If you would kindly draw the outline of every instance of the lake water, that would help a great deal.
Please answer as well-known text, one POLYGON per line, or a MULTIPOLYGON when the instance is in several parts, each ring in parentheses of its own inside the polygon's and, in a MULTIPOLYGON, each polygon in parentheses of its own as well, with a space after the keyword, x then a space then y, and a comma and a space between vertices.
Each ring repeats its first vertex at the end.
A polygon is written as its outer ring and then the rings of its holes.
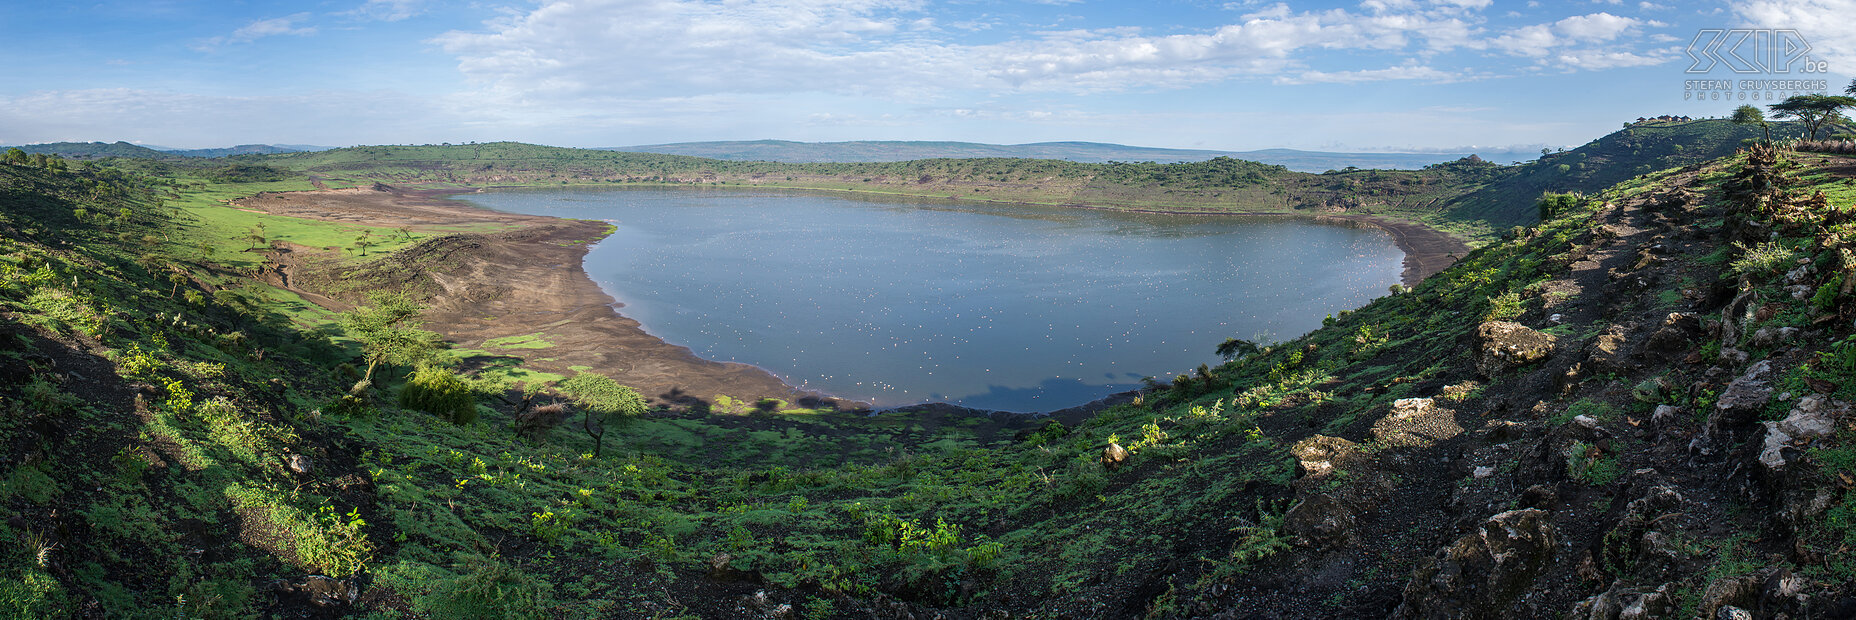
POLYGON ((589 251, 585 268, 649 333, 710 359, 757 364, 796 386, 884 406, 940 401, 987 409, 1047 412, 1135 387, 1144 375, 1166 379, 1204 363, 1218 363, 1213 349, 1227 337, 1287 339, 1319 326, 1325 315, 1358 307, 1399 282, 1402 254, 1383 230, 1316 223, 1296 218, 1147 215, 1044 207, 987 205, 943 200, 876 199, 778 191, 664 188, 507 190, 461 196, 465 200, 501 211, 611 221, 618 230, 589 251))

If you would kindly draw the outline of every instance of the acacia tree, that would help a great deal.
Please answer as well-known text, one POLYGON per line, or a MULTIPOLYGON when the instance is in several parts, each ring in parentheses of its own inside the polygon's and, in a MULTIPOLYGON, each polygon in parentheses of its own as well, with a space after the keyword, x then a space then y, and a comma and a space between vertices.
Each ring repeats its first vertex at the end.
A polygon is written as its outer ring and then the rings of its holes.
POLYGON ((1796 118, 1805 125, 1810 140, 1816 140, 1819 129, 1828 124, 1836 122, 1847 122, 1841 112, 1844 107, 1856 107, 1856 97, 1814 94, 1794 95, 1779 103, 1769 106, 1778 118, 1796 118))
POLYGON ((372 238, 372 229, 363 229, 363 234, 356 238, 353 247, 359 250, 359 255, 365 257, 367 248, 375 244, 372 238))
POLYGON ((1228 338, 1216 348, 1216 354, 1228 361, 1255 354, 1260 352, 1261 348, 1254 342, 1247 340, 1232 338, 1228 338))
POLYGON ((350 390, 350 395, 359 396, 372 387, 372 376, 380 364, 413 365, 429 357, 437 348, 439 335, 421 328, 424 323, 421 315, 425 308, 403 292, 376 291, 368 295, 373 306, 360 306, 342 316, 341 323, 349 336, 361 344, 368 364, 362 378, 350 390))
POLYGON ((1753 105, 1742 105, 1735 109, 1730 121, 1735 124, 1745 126, 1757 126, 1763 129, 1765 133, 1765 141, 1770 143, 1770 125, 1761 109, 1753 105))
POLYGON ((254 250, 258 247, 265 244, 267 242, 265 225, 261 222, 254 225, 248 232, 244 238, 251 243, 250 250, 254 250))
POLYGON ((624 421, 642 414, 646 411, 646 404, 642 396, 634 389, 620 384, 606 376, 590 372, 582 372, 559 383, 556 388, 573 400, 584 412, 582 429, 595 443, 595 459, 603 453, 603 438, 607 424, 624 421))

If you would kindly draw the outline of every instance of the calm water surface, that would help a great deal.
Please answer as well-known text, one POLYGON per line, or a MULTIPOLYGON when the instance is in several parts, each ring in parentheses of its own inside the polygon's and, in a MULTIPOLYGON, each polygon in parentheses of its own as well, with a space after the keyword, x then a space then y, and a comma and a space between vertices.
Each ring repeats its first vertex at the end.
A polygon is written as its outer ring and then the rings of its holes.
POLYGON ((1227 337, 1288 339, 1319 326, 1323 316, 1362 305, 1399 281, 1402 255, 1385 232, 1284 218, 1162 216, 1037 207, 981 205, 945 201, 872 199, 750 190, 642 189, 503 190, 461 198, 501 211, 611 221, 618 231, 591 249, 585 268, 649 333, 711 359, 755 364, 798 386, 886 406, 938 400, 981 408, 1038 412, 1071 406, 1135 386, 1144 375, 1165 378, 1217 359, 1212 350, 1227 337))

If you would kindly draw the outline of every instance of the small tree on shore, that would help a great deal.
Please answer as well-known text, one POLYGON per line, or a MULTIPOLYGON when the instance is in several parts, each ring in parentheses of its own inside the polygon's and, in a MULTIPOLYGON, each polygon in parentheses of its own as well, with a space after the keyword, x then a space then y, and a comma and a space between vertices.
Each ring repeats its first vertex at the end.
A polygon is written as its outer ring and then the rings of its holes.
POLYGON ((1216 348, 1216 354, 1228 361, 1255 354, 1261 351, 1259 346, 1252 341, 1234 338, 1228 338, 1216 348))
POLYGON ((425 308, 404 293, 377 291, 369 295, 372 306, 358 307, 342 316, 341 323, 349 336, 361 344, 368 364, 362 378, 349 390, 352 396, 362 396, 373 384, 372 379, 377 368, 380 364, 412 365, 428 358, 437 348, 439 335, 422 329, 423 321, 421 315, 425 308))
POLYGON ((595 459, 603 453, 603 437, 607 424, 622 422, 646 412, 646 404, 642 396, 632 388, 620 384, 606 376, 590 372, 581 372, 555 386, 583 410, 582 430, 595 442, 595 459))
POLYGON ((357 237, 352 247, 358 250, 360 256, 365 257, 367 248, 376 244, 372 239, 372 229, 364 229, 362 235, 357 237))
POLYGON ((265 226, 262 222, 256 224, 248 231, 248 233, 244 238, 251 243, 249 250, 254 250, 263 245, 267 242, 265 226))

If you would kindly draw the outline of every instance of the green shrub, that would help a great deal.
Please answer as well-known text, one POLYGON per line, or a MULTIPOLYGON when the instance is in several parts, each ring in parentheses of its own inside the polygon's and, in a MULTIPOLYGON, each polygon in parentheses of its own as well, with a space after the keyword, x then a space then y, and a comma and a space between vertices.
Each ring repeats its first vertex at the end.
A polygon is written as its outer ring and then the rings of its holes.
POLYGON ((1522 305, 1518 292, 1510 291, 1487 299, 1489 308, 1483 318, 1484 321, 1506 321, 1520 316, 1523 311, 1522 305))
POLYGON ((341 515, 331 506, 324 504, 313 514, 291 505, 284 494, 239 484, 226 488, 225 494, 246 518, 246 530, 260 533, 262 540, 257 544, 303 569, 342 579, 359 571, 372 560, 374 548, 362 530, 367 525, 356 509, 341 515))
POLYGON ((1825 311, 1834 309, 1844 281, 1842 274, 1837 274, 1817 289, 1812 299, 1812 306, 1818 310, 1825 311))
POLYGON ((1555 425, 1563 425, 1582 415, 1602 421, 1607 420, 1616 415, 1617 411, 1615 407, 1609 404, 1586 399, 1582 399, 1568 406, 1566 410, 1551 418, 1550 422, 1555 425))
POLYGON ((548 584, 493 558, 471 558, 463 568, 465 572, 457 577, 439 582, 432 593, 415 599, 415 606, 435 618, 451 618, 463 620, 521 619, 550 617, 545 610, 551 588, 548 584))
POLYGON ((11 575, 0 577, 0 616, 23 619, 52 618, 65 618, 70 609, 66 603, 65 593, 57 579, 44 571, 36 568, 28 568, 11 575))
POLYGON ((446 417, 455 424, 463 425, 475 422, 477 418, 477 394, 468 383, 451 371, 441 368, 429 366, 417 369, 400 391, 399 400, 400 406, 446 417))
POLYGON ((1581 195, 1576 193, 1561 194, 1548 192, 1542 195, 1537 201, 1536 206, 1540 220, 1548 221, 1576 206, 1585 198, 1581 195))
POLYGON ((1621 473, 1619 462, 1615 456, 1607 456, 1595 446, 1582 441, 1574 443, 1567 451, 1567 475, 1573 479, 1595 486, 1603 486, 1616 480, 1621 473))
POLYGON ((1060 497, 1082 497, 1093 496, 1108 486, 1108 480, 1102 465, 1094 459, 1072 461, 1068 469, 1062 477, 1062 482, 1055 493, 1060 497))
POLYGON ((1750 277, 1767 277, 1781 272, 1793 263, 1797 255, 1797 251, 1772 241, 1766 241, 1749 247, 1737 242, 1733 245, 1742 252, 1742 256, 1731 263, 1731 268, 1734 274, 1750 277))
POLYGON ((210 438, 240 460, 255 463, 271 452, 270 439, 281 434, 294 435, 266 424, 248 419, 228 400, 222 397, 216 397, 195 406, 195 414, 207 430, 210 438))
POLYGON ((281 169, 269 166, 244 164, 236 164, 210 171, 206 175, 213 180, 226 183, 245 183, 282 181, 290 177, 291 173, 281 169))

